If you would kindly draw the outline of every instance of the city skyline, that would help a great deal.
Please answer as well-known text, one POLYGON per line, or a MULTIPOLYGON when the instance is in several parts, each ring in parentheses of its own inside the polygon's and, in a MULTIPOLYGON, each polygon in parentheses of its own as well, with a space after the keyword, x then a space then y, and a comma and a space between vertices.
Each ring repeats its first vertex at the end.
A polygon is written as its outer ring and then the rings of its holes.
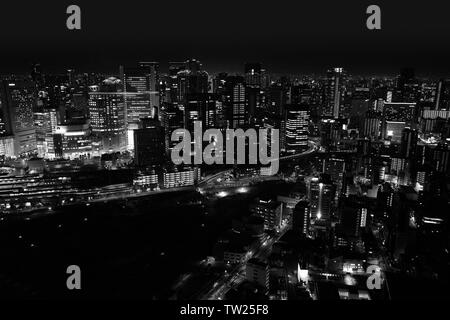
POLYGON ((62 0, 59 4, 7 2, 0 12, 1 49, 0 58, 0 300, 54 300, 143 299, 157 305, 172 303, 164 312, 179 315, 218 318, 244 314, 272 318, 291 307, 296 315, 309 305, 320 310, 324 302, 369 301, 449 300, 450 267, 450 44, 447 40, 450 28, 445 5, 429 0, 426 6, 403 1, 387 2, 350 1, 344 6, 340 3, 280 1, 276 3, 231 1, 214 4, 207 1, 170 3, 129 0, 125 3, 62 0))

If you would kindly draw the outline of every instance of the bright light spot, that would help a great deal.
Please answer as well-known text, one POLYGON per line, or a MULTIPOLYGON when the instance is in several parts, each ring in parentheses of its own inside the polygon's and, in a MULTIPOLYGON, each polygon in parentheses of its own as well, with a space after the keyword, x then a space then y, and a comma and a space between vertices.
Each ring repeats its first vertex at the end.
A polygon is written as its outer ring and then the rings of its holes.
POLYGON ((300 265, 298 264, 297 274, 297 278, 300 283, 300 281, 307 282, 308 280, 308 270, 306 269, 300 269, 300 265))
POLYGON ((228 193, 224 191, 222 191, 218 193, 217 196, 221 198, 228 196, 228 193))
POLYGON ((318 220, 319 219, 320 220, 322 216, 322 215, 319 211, 316 216, 318 220))
POLYGON ((347 285, 352 286, 356 285, 356 280, 351 275, 347 274, 344 278, 344 283, 347 285))
POLYGON ((248 189, 244 187, 242 187, 238 189, 237 192, 240 193, 244 193, 248 192, 248 189))

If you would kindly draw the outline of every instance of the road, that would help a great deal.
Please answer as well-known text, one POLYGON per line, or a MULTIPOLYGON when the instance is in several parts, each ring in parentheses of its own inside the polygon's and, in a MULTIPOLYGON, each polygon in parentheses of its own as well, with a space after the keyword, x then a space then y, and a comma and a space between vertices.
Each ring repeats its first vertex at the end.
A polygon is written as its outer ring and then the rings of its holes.
POLYGON ((255 242, 249 250, 246 256, 241 263, 237 264, 233 269, 219 278, 214 284, 212 288, 205 293, 200 295, 199 300, 219 300, 223 299, 226 293, 233 288, 239 285, 245 278, 245 269, 247 261, 252 258, 257 258, 263 260, 267 258, 270 254, 273 244, 279 240, 285 233, 288 229, 288 225, 286 222, 275 236, 267 238, 263 243, 255 242))

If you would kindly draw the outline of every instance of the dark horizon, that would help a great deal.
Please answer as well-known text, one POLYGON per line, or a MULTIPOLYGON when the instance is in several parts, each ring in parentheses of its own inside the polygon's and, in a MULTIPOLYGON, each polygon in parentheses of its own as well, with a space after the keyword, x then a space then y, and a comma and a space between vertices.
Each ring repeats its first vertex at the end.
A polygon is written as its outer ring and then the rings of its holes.
POLYGON ((343 67, 349 76, 354 77, 371 78, 369 77, 380 78, 393 78, 398 76, 402 69, 413 69, 417 78, 433 80, 450 77, 450 73, 436 73, 424 68, 416 68, 410 65, 400 65, 397 67, 383 69, 377 68, 378 72, 370 72, 362 68, 353 68, 340 64, 330 64, 316 69, 310 68, 300 68, 298 71, 279 68, 274 64, 269 64, 262 61, 251 60, 227 64, 228 65, 212 65, 204 60, 194 56, 181 59, 173 59, 165 61, 152 59, 141 59, 112 62, 99 68, 98 63, 95 67, 84 65, 69 64, 65 65, 46 64, 39 60, 31 61, 25 64, 20 68, 13 68, 9 69, 3 68, 0 72, 0 76, 26 76, 30 75, 31 69, 34 64, 40 64, 44 74, 59 75, 65 74, 67 70, 74 69, 76 74, 91 73, 91 72, 105 75, 118 76, 120 66, 128 67, 132 67, 143 61, 154 61, 159 62, 161 74, 168 73, 168 66, 169 62, 184 61, 195 59, 200 61, 203 65, 203 69, 211 75, 216 75, 220 73, 226 73, 230 75, 243 75, 245 63, 261 63, 262 67, 267 70, 268 74, 279 77, 286 76, 305 76, 320 77, 325 76, 328 69, 335 67, 343 67))

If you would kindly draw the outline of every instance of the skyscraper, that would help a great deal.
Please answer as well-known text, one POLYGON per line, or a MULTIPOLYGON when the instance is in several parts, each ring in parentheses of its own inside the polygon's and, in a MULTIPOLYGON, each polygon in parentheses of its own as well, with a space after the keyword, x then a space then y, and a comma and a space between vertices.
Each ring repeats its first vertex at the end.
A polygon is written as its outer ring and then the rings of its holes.
POLYGON ((165 153, 165 134, 164 129, 161 124, 157 119, 147 118, 141 120, 141 128, 134 130, 135 162, 137 166, 154 166, 163 164, 165 153))
POLYGON ((415 155, 416 147, 418 140, 418 132, 414 129, 407 127, 402 131, 401 146, 401 156, 406 159, 413 159, 415 155))
POLYGON ((340 67, 336 67, 327 71, 327 75, 326 82, 324 88, 324 98, 321 116, 328 117, 339 118, 341 109, 343 108, 344 101, 345 85, 345 73, 344 69, 340 67))
POLYGON ((377 112, 370 110, 365 113, 364 124, 363 133, 363 137, 372 138, 370 139, 376 140, 379 138, 380 134, 381 114, 377 112))
POLYGON ((15 155, 20 155, 25 153, 29 153, 37 151, 36 136, 33 113, 37 102, 37 93, 35 84, 31 81, 25 80, 5 81, 2 84, 0 93, 2 102, 2 110, 4 122, 4 130, 5 134, 14 136, 14 151, 15 155))
POLYGON ((246 63, 245 66, 245 82, 247 87, 251 87, 260 88, 261 86, 261 79, 262 67, 261 63, 246 63))
POLYGON ((137 67, 128 67, 123 69, 122 77, 125 108, 125 116, 129 146, 132 150, 133 145, 132 141, 133 137, 132 131, 138 128, 139 124, 141 118, 153 117, 155 112, 159 111, 159 98, 158 83, 159 79, 158 70, 159 63, 155 62, 140 62, 137 67))
POLYGON ((342 191, 344 179, 345 169, 345 163, 344 159, 334 158, 329 158, 331 159, 326 159, 324 164, 323 173, 325 173, 329 175, 336 186, 336 196, 338 196, 342 191))
POLYGON ((96 90, 100 89, 100 91, 91 91, 89 94, 89 116, 92 129, 92 134, 98 138, 102 144, 103 150, 107 151, 112 150, 120 150, 125 147, 126 143, 125 134, 126 127, 125 114, 125 106, 124 97, 122 92, 117 92, 117 87, 120 82, 118 79, 113 78, 106 81, 100 88, 90 88, 96 90))
POLYGON ((246 92, 244 78, 236 76, 234 77, 227 77, 227 85, 229 92, 230 96, 231 118, 231 128, 241 128, 248 124, 248 114, 246 111, 246 92))
POLYGON ((258 199, 255 203, 250 206, 250 211, 256 215, 264 219, 264 223, 265 229, 271 230, 275 230, 281 227, 282 216, 283 212, 283 207, 281 203, 277 201, 274 201, 270 199, 258 199))
POLYGON ((316 220, 321 220, 329 221, 332 213, 333 201, 335 197, 335 187, 327 175, 323 175, 319 178, 312 178, 310 184, 310 193, 311 213, 311 217, 316 220))
POLYGON ((299 201, 296 205, 293 211, 293 230, 294 230, 303 234, 308 235, 310 226, 311 214, 310 205, 308 201, 299 201))
POLYGON ((437 89, 435 101, 435 110, 450 110, 450 79, 440 79, 437 85, 437 89))
POLYGON ((286 106, 285 110, 286 116, 286 152, 297 153, 306 150, 308 145, 308 136, 309 114, 309 107, 304 104, 299 105, 290 105, 286 106))

